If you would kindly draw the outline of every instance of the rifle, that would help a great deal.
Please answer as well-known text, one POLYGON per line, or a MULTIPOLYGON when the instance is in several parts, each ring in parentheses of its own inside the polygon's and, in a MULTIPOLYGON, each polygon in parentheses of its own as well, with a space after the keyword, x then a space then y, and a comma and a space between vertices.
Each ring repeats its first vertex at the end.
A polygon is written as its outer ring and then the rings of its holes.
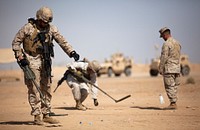
POLYGON ((48 31, 41 31, 34 40, 34 44, 35 43, 39 40, 42 44, 42 47, 38 48, 38 50, 39 48, 41 53, 42 51, 43 59, 42 57, 43 61, 44 62, 42 62, 45 69, 46 76, 49 78, 50 78, 50 82, 52 83, 52 79, 51 76, 52 78, 51 72, 52 70, 51 66, 52 62, 51 57, 54 57, 53 47, 53 43, 48 43, 50 42, 50 38, 46 35, 48 35, 47 32, 48 31), (47 42, 48 41, 47 43, 46 41, 47 37, 48 38, 47 42))
POLYGON ((57 86, 54 90, 53 92, 55 93, 58 88, 62 83, 65 79, 66 80, 68 74, 70 73, 68 69, 64 74, 62 78, 58 81, 57 86))
POLYGON ((113 98, 113 97, 108 94, 103 90, 96 85, 86 78, 84 77, 82 73, 75 72, 75 71, 70 69, 66 71, 64 75, 61 79, 60 81, 59 79, 56 89, 53 91, 55 92, 59 86, 59 84, 60 86, 65 79, 66 79, 66 75, 70 73, 71 74, 75 77, 81 79, 86 83, 88 83, 95 87, 96 88, 109 97, 113 100, 116 102, 114 103, 117 103, 130 97, 132 96, 130 95, 128 95, 122 98, 117 100, 113 98))
POLYGON ((41 102, 47 107, 49 106, 47 105, 44 99, 44 95, 42 93, 40 89, 40 86, 36 83, 35 78, 36 80, 36 77, 34 73, 29 66, 30 65, 22 66, 19 60, 17 60, 17 62, 20 67, 23 71, 26 79, 31 80, 34 85, 39 93, 41 98, 41 102))

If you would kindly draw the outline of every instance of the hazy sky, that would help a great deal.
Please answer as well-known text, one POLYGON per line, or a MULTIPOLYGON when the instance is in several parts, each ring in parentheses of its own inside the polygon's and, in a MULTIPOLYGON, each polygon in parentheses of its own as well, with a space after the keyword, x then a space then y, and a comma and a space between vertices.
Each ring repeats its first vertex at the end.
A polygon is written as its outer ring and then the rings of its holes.
MULTIPOLYGON (((0 0, 0 48, 9 48, 14 37, 17 32, 23 25, 27 23, 27 18, 31 17, 35 17, 36 11, 43 6, 49 6, 53 11, 54 16, 52 24, 56 25, 61 33, 73 47, 81 56, 81 58, 86 57, 91 60, 96 59, 102 62, 104 58, 108 58, 113 52, 121 52, 128 56, 130 56, 134 58, 135 63, 149 63, 150 61, 156 54, 154 46, 157 45, 162 46, 163 40, 159 38, 159 29, 166 26, 171 29, 173 37, 182 43, 182 53, 189 54, 191 62, 200 63, 200 16, 200 0, 0 0)), ((60 48, 55 41, 55 55, 54 64, 66 63, 71 61, 60 48)))

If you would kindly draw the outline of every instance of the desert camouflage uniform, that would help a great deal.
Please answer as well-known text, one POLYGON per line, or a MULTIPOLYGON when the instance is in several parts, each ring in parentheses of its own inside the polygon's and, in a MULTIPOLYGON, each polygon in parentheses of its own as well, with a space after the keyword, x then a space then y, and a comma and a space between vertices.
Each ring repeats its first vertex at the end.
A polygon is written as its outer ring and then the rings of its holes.
POLYGON ((164 44, 163 43, 162 50, 160 60, 159 70, 162 75, 163 73, 163 77, 165 88, 165 89, 170 100, 170 102, 176 102, 177 100, 177 90, 178 86, 180 83, 179 79, 180 75, 180 56, 181 46, 178 41, 177 41, 171 37, 169 38, 168 38, 164 44))
MULTIPOLYGON (((30 63, 30 68, 32 69, 36 76, 36 81, 40 86, 40 88, 45 98, 45 100, 46 104, 50 107, 47 107, 43 104, 40 101, 40 96, 38 92, 32 82, 26 79, 25 80, 25 84, 27 85, 28 89, 28 98, 31 108, 32 108, 31 115, 37 115, 42 114, 40 113, 46 114, 50 113, 50 108, 51 108, 50 104, 52 96, 51 93, 51 85, 50 78, 48 78, 45 74, 45 70, 41 60, 42 56, 43 55, 37 52, 38 51, 34 51, 30 50, 33 48, 25 48, 26 44, 27 45, 26 41, 32 42, 33 44, 33 35, 35 30, 35 28, 39 34, 40 30, 32 23, 27 23, 19 30, 14 39, 12 43, 12 48, 15 53, 15 56, 18 57, 23 54, 22 53, 21 49, 21 45, 23 42, 23 48, 27 58, 30 63)), ((46 39, 45 43, 50 43, 54 40, 58 43, 67 55, 69 56, 70 54, 73 50, 72 46, 66 41, 62 35, 61 35, 56 27, 50 24, 49 23, 48 30, 49 28, 48 34, 49 38, 46 39)))

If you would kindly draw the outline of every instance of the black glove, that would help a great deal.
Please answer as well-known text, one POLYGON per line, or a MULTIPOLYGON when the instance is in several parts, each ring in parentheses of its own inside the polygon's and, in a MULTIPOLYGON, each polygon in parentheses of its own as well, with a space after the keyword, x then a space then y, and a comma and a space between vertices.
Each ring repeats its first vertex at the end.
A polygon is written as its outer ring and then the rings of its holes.
POLYGON ((99 104, 97 99, 94 99, 94 105, 96 106, 100 105, 99 104))
POLYGON ((77 51, 72 51, 70 54, 70 58, 72 58, 73 57, 75 61, 78 61, 80 56, 78 56, 80 55, 75 52, 77 51))
POLYGON ((20 62, 20 63, 24 68, 26 65, 30 65, 29 64, 28 60, 25 59, 21 59, 20 62))

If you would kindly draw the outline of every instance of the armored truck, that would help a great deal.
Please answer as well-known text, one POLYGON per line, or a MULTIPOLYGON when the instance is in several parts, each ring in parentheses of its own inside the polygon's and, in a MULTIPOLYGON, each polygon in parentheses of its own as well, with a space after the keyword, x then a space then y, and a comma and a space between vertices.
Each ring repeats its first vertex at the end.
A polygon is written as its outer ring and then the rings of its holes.
POLYGON ((110 59, 109 60, 107 59, 101 64, 101 68, 97 74, 99 76, 104 75, 102 74, 107 74, 109 78, 110 77, 114 75, 117 76, 119 76, 124 73, 126 77, 127 76, 130 76, 132 72, 132 67, 133 61, 132 59, 128 57, 123 57, 125 56, 121 53, 114 53, 116 54, 112 54, 110 59))

